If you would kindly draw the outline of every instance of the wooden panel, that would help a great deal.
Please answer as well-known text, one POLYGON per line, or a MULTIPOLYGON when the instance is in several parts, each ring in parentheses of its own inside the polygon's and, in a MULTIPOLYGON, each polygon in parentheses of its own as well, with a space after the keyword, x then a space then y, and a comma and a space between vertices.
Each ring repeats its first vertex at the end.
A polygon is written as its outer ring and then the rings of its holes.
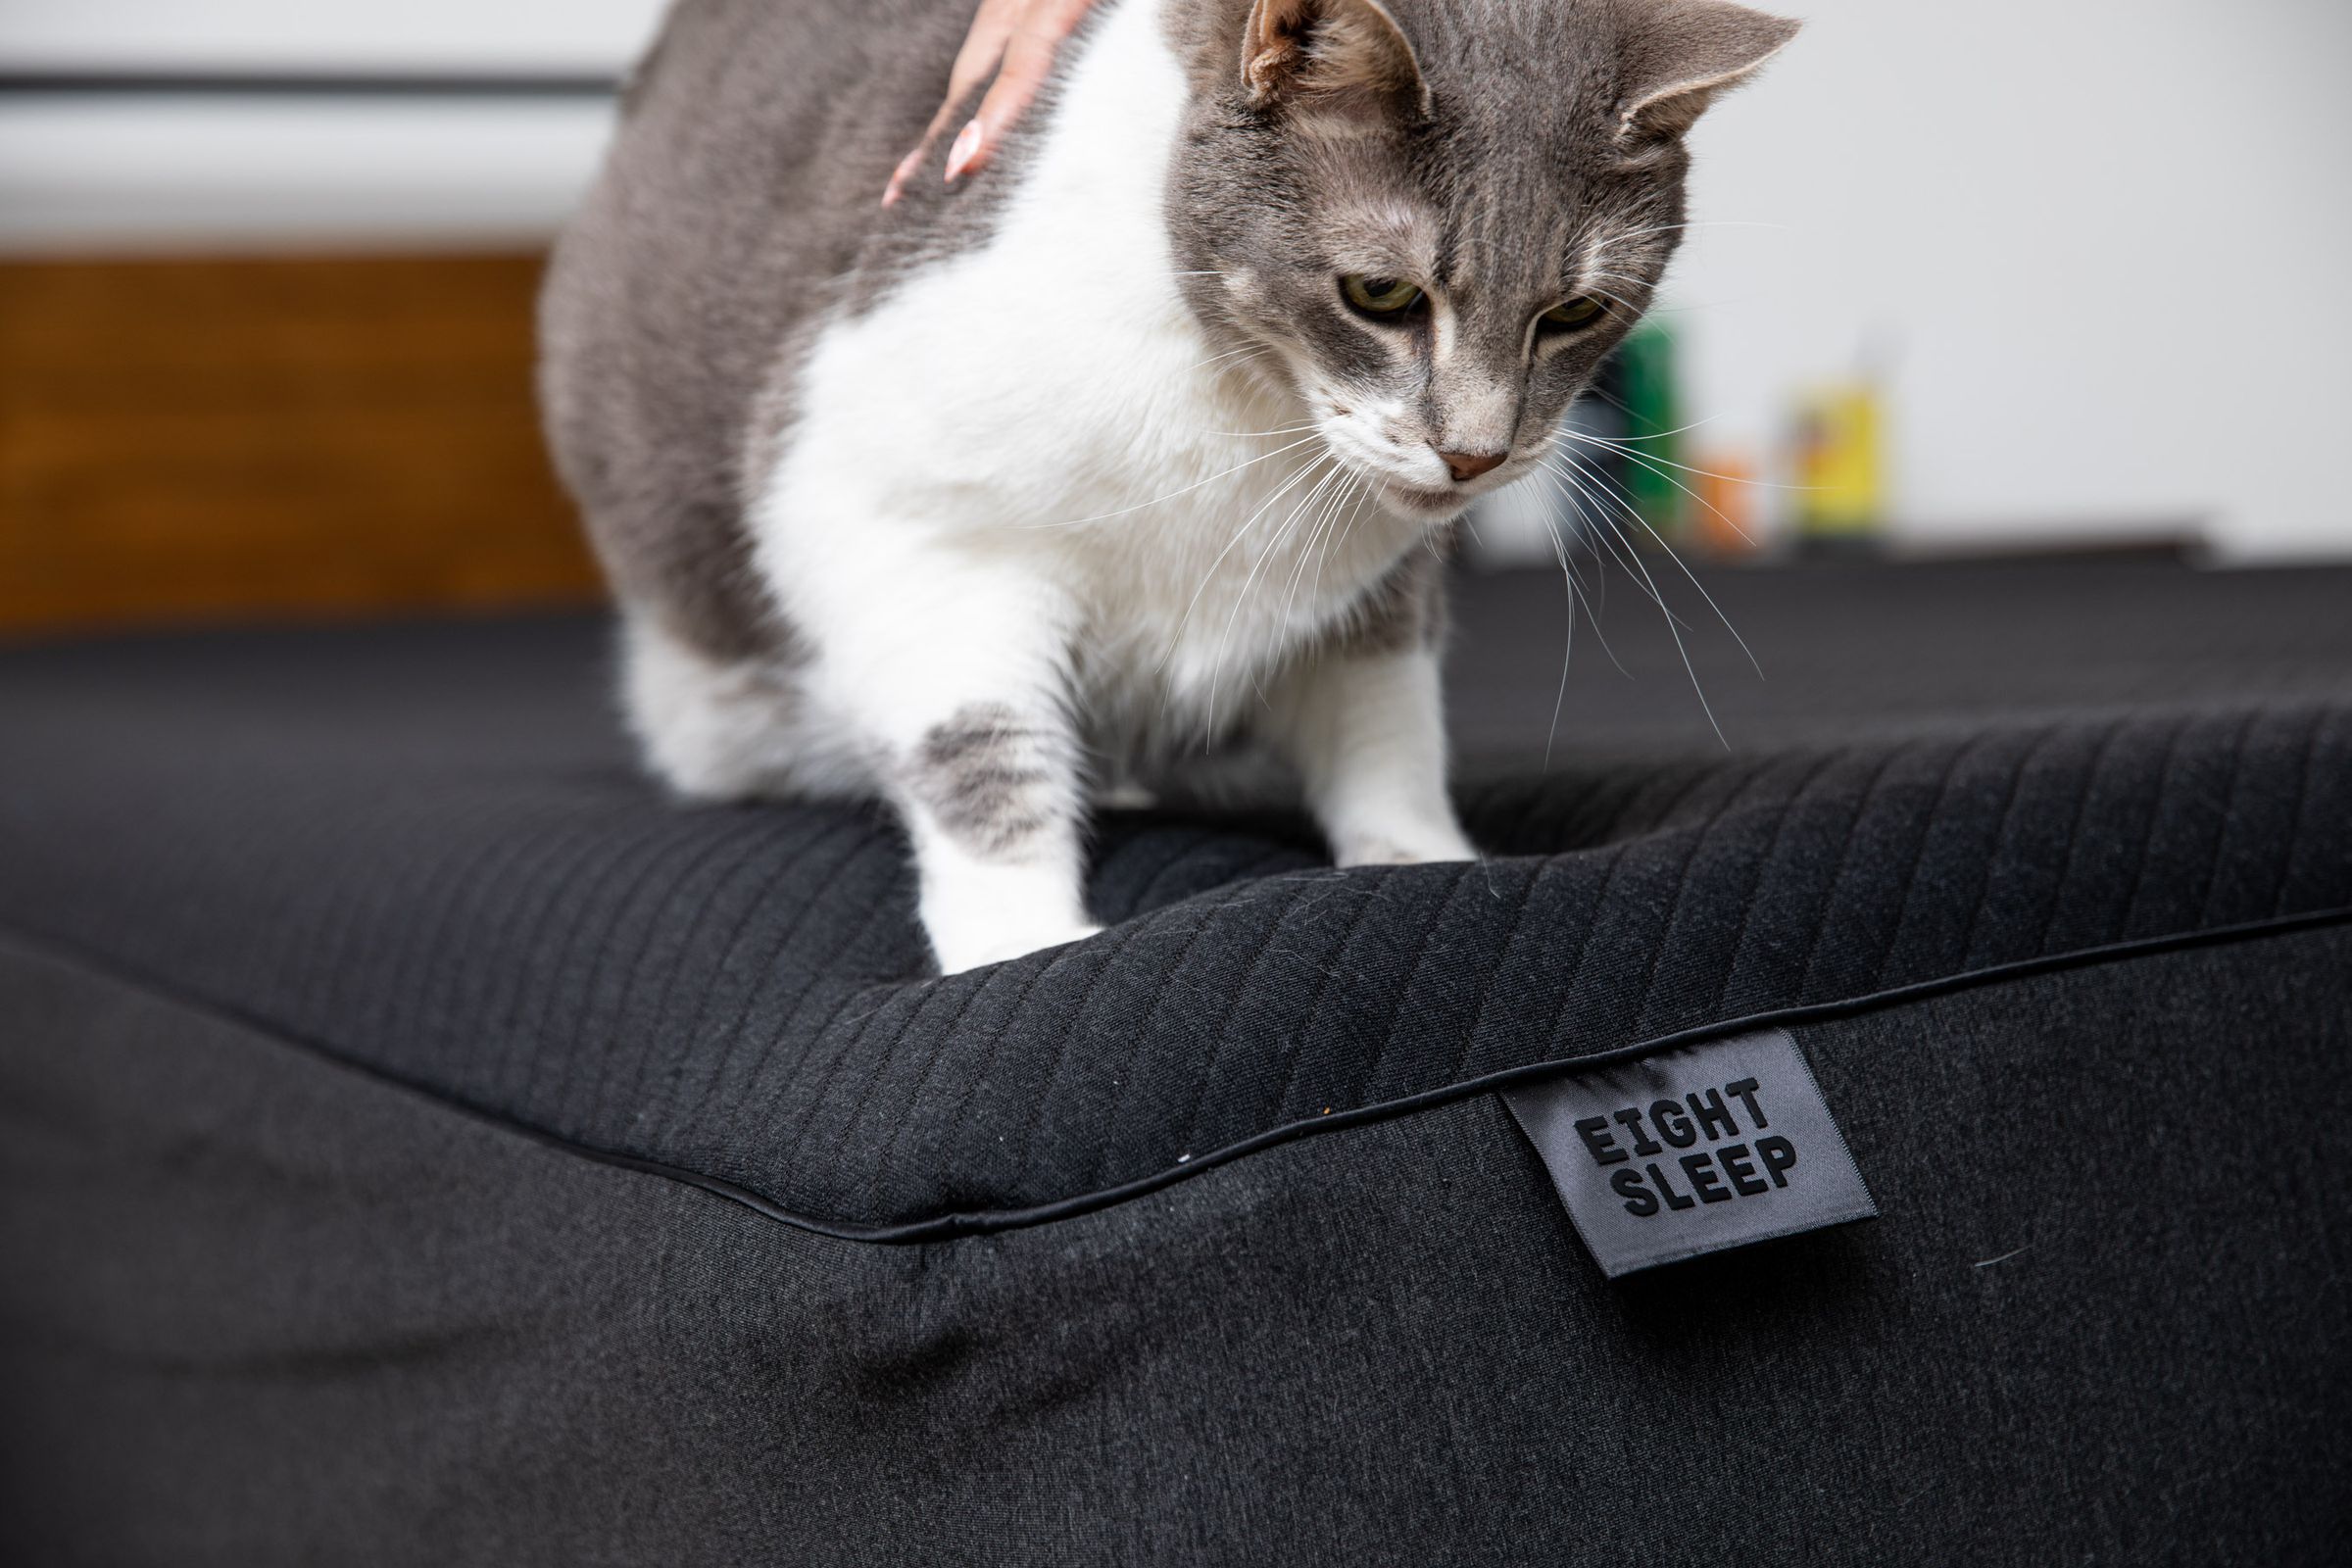
POLYGON ((599 591, 593 565, 544 456, 531 385, 533 299, 541 261, 532 255, 343 259, 0 263, 0 628, 219 618, 255 612, 361 612, 585 601, 599 591))

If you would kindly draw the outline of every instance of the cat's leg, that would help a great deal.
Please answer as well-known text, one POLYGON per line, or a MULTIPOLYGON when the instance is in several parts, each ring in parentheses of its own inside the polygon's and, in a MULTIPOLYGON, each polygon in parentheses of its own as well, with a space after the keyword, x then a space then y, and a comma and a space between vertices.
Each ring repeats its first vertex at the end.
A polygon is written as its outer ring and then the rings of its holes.
POLYGON ((655 772, 681 796, 702 800, 871 795, 877 783, 855 734, 827 721, 802 689, 807 659, 790 647, 724 657, 706 652, 674 634, 650 614, 631 614, 623 625, 624 710, 655 772))
POLYGON ((1084 910, 1084 832, 1088 796, 1085 754, 1071 715, 1066 669, 1069 608, 1031 574, 931 561, 897 575, 887 596, 865 596, 856 615, 836 615, 825 630, 822 677, 829 705, 857 717, 876 751, 879 773, 912 842, 918 879, 920 915, 944 973, 954 973, 1086 937, 1099 930, 1084 910))
MULTIPOLYGON (((1298 771, 1308 808, 1326 834, 1335 861, 1342 866, 1472 859, 1478 856, 1459 824, 1446 787, 1446 754, 1435 607, 1422 600, 1376 604, 1372 618, 1295 667, 1272 694, 1265 734, 1298 771)), ((1435 595, 1434 577, 1411 592, 1435 595)))

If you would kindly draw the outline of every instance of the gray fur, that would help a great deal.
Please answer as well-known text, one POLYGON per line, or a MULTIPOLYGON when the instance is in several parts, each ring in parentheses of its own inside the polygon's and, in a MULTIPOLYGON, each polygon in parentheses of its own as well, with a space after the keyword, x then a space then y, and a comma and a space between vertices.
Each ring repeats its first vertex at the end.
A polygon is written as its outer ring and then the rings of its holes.
POLYGON ((790 428, 793 366, 833 311, 866 305, 926 260, 976 242, 1015 180, 1030 136, 1016 129, 987 177, 943 185, 944 145, 895 207, 882 209, 877 194, 935 111, 971 15, 968 0, 679 0, 629 86, 622 124, 601 177, 557 247, 543 297, 541 393, 552 448, 620 598, 685 645, 712 659, 771 658, 790 651, 790 636, 752 575, 742 515, 750 480, 790 428))
MULTIPOLYGON (((1715 0, 1392 0, 1373 9, 1394 22, 1413 82, 1407 90, 1388 89, 1354 44, 1356 90, 1317 88, 1311 51, 1298 63, 1298 85, 1289 93, 1257 91, 1234 58, 1252 0, 1203 0, 1179 35, 1197 89, 1177 165, 1170 225, 1194 310, 1228 346, 1269 338, 1288 342, 1375 394, 1405 396, 1413 409, 1402 436, 1444 451, 1493 454, 1542 439, 1648 305, 1681 237, 1688 155, 1675 137, 1627 132, 1628 108, 1656 98, 1686 127, 1713 89, 1673 98, 1674 84, 1734 74, 1785 43, 1796 24, 1715 0), (1460 323, 1450 355, 1432 353, 1428 319, 1403 327, 1368 322, 1341 306, 1331 283, 1348 250, 1400 250, 1390 215, 1403 212, 1460 323), (1530 318, 1576 292, 1608 297, 1613 313, 1527 369, 1530 318)), ((1289 0, 1281 9, 1346 17, 1371 0, 1289 0)))
POLYGON ((932 812, 942 829, 976 853, 1009 859, 1054 825, 1076 761, 1066 722, 1028 722, 1007 704, 968 706, 926 733, 906 766, 904 789, 932 812))
MULTIPOLYGON (((1373 391, 1409 393, 1406 422, 1440 450, 1486 454, 1542 437, 1643 308, 1680 237, 1686 159, 1677 137, 1723 77, 1777 48, 1795 26, 1716 0, 1282 0, 1300 47, 1273 84, 1245 75, 1250 0, 1177 0, 1168 16, 1197 91, 1173 172, 1170 229, 1191 301, 1209 331, 1234 343, 1284 339, 1373 391), (1398 205, 1418 215, 1462 325, 1456 351, 1440 364, 1421 329, 1372 326, 1337 304, 1330 252, 1342 242, 1379 243, 1379 213, 1398 205), (1598 244, 1614 314, 1526 374, 1525 322, 1589 272, 1598 244)), ((971 15, 971 0, 679 0, 628 91, 625 118, 604 175, 555 254, 543 305, 543 396, 553 448, 619 596, 686 647, 716 661, 791 658, 793 638, 752 573, 743 517, 749 475, 763 471, 794 420, 794 366, 830 314, 870 304, 926 262, 984 237, 1046 108, 1033 111, 986 173, 950 189, 939 180, 943 148, 891 210, 875 199, 897 160, 929 121, 971 15)), ((1425 619, 1420 594, 1385 597, 1425 619)))

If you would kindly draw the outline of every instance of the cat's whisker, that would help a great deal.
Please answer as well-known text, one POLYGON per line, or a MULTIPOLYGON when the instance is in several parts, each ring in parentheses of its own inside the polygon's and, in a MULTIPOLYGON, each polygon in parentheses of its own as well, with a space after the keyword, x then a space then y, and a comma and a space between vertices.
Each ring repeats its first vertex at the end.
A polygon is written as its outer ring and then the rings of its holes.
POLYGON ((1607 273, 1587 273, 1581 280, 1585 292, 1626 311, 1640 314, 1655 308, 1647 298, 1656 292, 1652 281, 1607 273), (1622 284, 1634 294, 1644 296, 1638 300, 1602 287, 1604 283, 1622 284))
MULTIPOLYGON (((1296 531, 1301 513, 1305 513, 1346 470, 1336 465, 1324 477, 1319 477, 1287 514, 1249 567, 1249 575, 1242 579, 1242 588, 1233 599, 1233 609, 1225 612, 1225 623, 1216 636, 1216 655, 1209 662, 1209 726, 1216 726, 1216 700, 1225 668, 1225 644, 1233 635, 1233 623, 1239 618, 1261 570, 1296 531)), ((1259 687, 1255 669, 1248 677, 1261 704, 1265 699, 1265 691, 1259 687)))
POLYGON ((1317 438, 1309 435, 1239 464, 1180 489, 1134 506, 1091 516, 1053 522, 1019 525, 1026 529, 1044 529, 1081 526, 1131 514, 1164 503, 1239 472, 1255 465, 1312 443, 1317 438))
POLYGON ((1618 439, 1564 428, 1561 433, 1569 439, 1642 461, 1654 467, 1659 466, 1696 476, 1706 477, 1751 489, 1781 491, 1794 493, 1809 493, 1817 487, 1783 484, 1760 479, 1747 475, 1727 473, 1682 463, 1638 450, 1640 443, 1650 438, 1618 439))
POLYGON ((1189 368, 1187 371, 1206 369, 1215 366, 1220 373, 1248 368, 1271 351, 1260 348, 1236 352, 1216 357, 1189 368))
MULTIPOLYGON (((1329 514, 1329 496, 1325 505, 1319 508, 1311 519, 1306 539, 1294 554, 1294 560, 1281 610, 1274 622, 1278 627, 1287 626, 1296 601, 1296 593, 1306 561, 1321 533, 1329 514)), ((1347 487, 1345 481, 1334 494, 1344 494, 1347 487)), ((1262 687, 1258 694, 1263 701, 1262 687)))
POLYGON ((1282 435, 1315 430, 1320 428, 1319 422, 1311 420, 1298 425, 1271 430, 1253 431, 1201 430, 1196 433, 1211 436, 1248 439, 1256 438, 1270 438, 1282 435))
POLYGON ((1246 520, 1211 562, 1185 610, 1154 671, 1155 677, 1164 672, 1181 645, 1186 630, 1200 601, 1224 560, 1251 529, 1257 520, 1308 472, 1326 462, 1334 461, 1333 455, 1327 451, 1302 463, 1246 520))
MULTIPOLYGON (((1727 752, 1731 748, 1707 698, 1682 634, 1685 628, 1679 619, 1668 611, 1664 619, 1702 712, 1719 743, 1727 752)), ((1658 590, 1644 567, 1641 566, 1637 557, 1635 564, 1654 599, 1658 596, 1658 590)), ((1629 540, 1626 546, 1630 553, 1632 547, 1629 540)))
MULTIPOLYGON (((1756 542, 1747 532, 1716 507, 1674 475, 1671 469, 1686 466, 1668 460, 1657 459, 1629 447, 1616 449, 1619 456, 1640 464, 1647 470, 1668 482, 1751 547, 1756 542)), ((1727 476, 1716 474, 1711 476, 1731 482, 1727 476)), ((1705 470, 1685 469, 1697 474, 1705 470)))
MULTIPOLYGON (((1563 649, 1562 666, 1555 696, 1555 703, 1547 733, 1543 771, 1549 772, 1572 662, 1576 614, 1580 596, 1575 576, 1556 527, 1546 523, 1546 539, 1563 573, 1563 584, 1568 593, 1566 604, 1568 617, 1563 649)), ((1479 539, 1471 515, 1465 514, 1463 525, 1475 543, 1479 539)), ((1553 486, 1555 500, 1560 498, 1557 478, 1547 472, 1541 475, 1553 486)), ((1544 454, 1539 451, 1538 462, 1542 462, 1544 454)))
MULTIPOLYGON (((1601 625, 1601 611, 1605 609, 1605 580, 1594 585, 1593 595, 1588 596, 1573 563, 1572 542, 1562 540, 1556 530, 1551 530, 1550 539, 1555 556, 1561 565, 1571 591, 1583 603, 1592 624, 1594 638, 1619 674, 1630 680, 1631 675, 1608 643, 1601 625)), ((1545 472, 1544 476, 1550 484, 1557 499, 1575 508, 1581 520, 1584 515, 1583 505, 1572 497, 1556 473, 1545 472)), ((1598 552, 1594 551, 1596 571, 1600 565, 1598 552)))
MULTIPOLYGON (((1621 447, 1631 442, 1660 440, 1687 433, 1714 422, 1712 416, 1663 431, 1646 432, 1640 436, 1620 438, 1597 436, 1583 432, 1566 431, 1576 438, 1592 443, 1621 447)), ((1630 415, 1623 404, 1612 397, 1606 400, 1630 415)))
MULTIPOLYGON (((1328 559, 1330 550, 1367 498, 1373 481, 1367 474, 1358 473, 1351 476, 1348 484, 1329 511, 1310 545, 1316 574, 1308 594, 1309 613, 1321 600, 1321 566, 1328 559)), ((1305 584, 1307 554, 1302 554, 1294 578, 1295 586, 1305 584)))
MULTIPOLYGON (((1306 561, 1315 548, 1335 510, 1335 502, 1344 500, 1356 481, 1342 468, 1334 471, 1343 482, 1329 493, 1310 519, 1311 525, 1305 540, 1295 554, 1290 583, 1286 589, 1281 610, 1274 621, 1279 635, 1291 625, 1291 615, 1296 603, 1296 594, 1306 561)), ((1262 707, 1268 703, 1262 680, 1263 665, 1251 670, 1251 686, 1262 707)))
POLYGON ((1345 542, 1373 493, 1373 482, 1369 475, 1353 476, 1348 490, 1332 510, 1328 520, 1316 540, 1312 541, 1315 568, 1313 584, 1309 591, 1309 608, 1322 600, 1321 584, 1325 567, 1334 549, 1345 542), (1343 508, 1347 509, 1344 519, 1341 514, 1343 508))
POLYGON ((1249 343, 1237 348, 1228 350, 1200 361, 1187 368, 1187 371, 1200 369, 1226 361, 1249 357, 1253 357, 1271 352, 1271 345, 1256 343, 1249 343))
POLYGON ((1342 506, 1334 510, 1333 517, 1316 546, 1313 577, 1308 586, 1309 604, 1320 605, 1324 599, 1321 586, 1324 572, 1334 551, 1344 545, 1350 536, 1354 525, 1375 495, 1375 481, 1368 475, 1359 475, 1342 506))
POLYGON ((1291 536, 1298 518, 1334 481, 1344 475, 1345 469, 1336 464, 1331 470, 1320 477, 1293 509, 1276 530, 1273 537, 1259 552, 1247 575, 1221 631, 1211 666, 1206 713, 1209 729, 1214 732, 1215 710, 1224 655, 1234 627, 1265 564, 1291 536))
MULTIPOLYGON (((1682 634, 1683 629, 1677 617, 1668 610, 1652 576, 1639 559, 1630 539, 1624 539, 1624 544, 1636 569, 1640 573, 1651 596, 1663 612, 1668 629, 1702 710, 1719 742, 1728 752, 1729 744, 1708 701, 1682 634)), ((1628 515, 1647 530, 1647 526, 1628 505, 1628 515)), ((1616 525, 1612 520, 1609 524, 1613 531, 1616 525)), ((1686 564, 1683 568, 1689 576, 1689 568, 1686 564)), ((1691 579, 1695 585, 1696 580, 1693 574, 1691 579)), ((1655 530, 1648 530, 1655 537, 1655 530)), ((1717 612, 1720 618, 1721 612, 1718 608, 1717 612)), ((1734 631, 1736 641, 1739 635, 1734 631)), ((1700 591, 1704 597, 1703 586, 1700 591)))
POLYGON ((1584 504, 1572 495, 1555 474, 1545 474, 1556 500, 1563 506, 1573 510, 1579 524, 1575 532, 1562 540, 1555 531, 1555 553, 1568 575, 1573 589, 1583 598, 1595 629, 1593 634, 1614 666, 1630 679, 1630 674, 1614 654, 1600 629, 1606 602, 1606 562, 1599 548, 1584 538, 1590 529, 1584 504), (1592 555, 1596 580, 1588 589, 1574 564, 1574 556, 1579 548, 1590 549, 1592 555))
POLYGON ((1285 362, 1278 356, 1268 356, 1237 362, 1237 367, 1246 378, 1251 380, 1262 394, 1274 397, 1296 397, 1298 390, 1295 384, 1284 379, 1280 372, 1285 362))
POLYGON ((1574 507, 1580 526, 1563 541, 1573 569, 1574 555, 1581 549, 1591 554, 1595 579, 1590 586, 1591 602, 1596 626, 1605 613, 1608 584, 1605 560, 1599 547, 1587 537, 1588 529, 1584 527, 1585 514, 1583 504, 1570 496, 1565 485, 1554 475, 1550 478, 1561 500, 1574 507))
POLYGON ((1555 695, 1555 702, 1548 728, 1542 771, 1549 773, 1572 662, 1577 608, 1573 576, 1569 573, 1567 558, 1555 531, 1549 540, 1563 571, 1563 581, 1570 591, 1566 604, 1567 621, 1561 668, 1555 695))
POLYGON ((1318 602, 1322 599, 1321 586, 1324 569, 1328 563, 1331 552, 1348 538, 1365 506, 1373 497, 1374 487, 1370 478, 1361 478, 1354 503, 1347 517, 1324 543, 1317 556, 1314 581, 1310 593, 1313 600, 1318 602))
MULTIPOLYGON (((1690 464, 1679 464, 1673 459, 1662 459, 1652 452, 1639 452, 1617 443, 1578 436, 1624 459, 1637 459, 1663 480, 1665 467, 1705 479, 1717 479, 1725 484, 1739 484, 1740 489, 1776 489, 1791 496, 1808 496, 1813 493, 1813 484, 1776 484, 1773 479, 1760 479, 1738 472, 1718 472, 1710 467, 1694 467, 1690 464)), ((1716 510, 1700 500, 1709 512, 1716 510)))
MULTIPOLYGON (((1628 495, 1624 499, 1626 515, 1648 533, 1674 562, 1714 612, 1745 656, 1760 679, 1765 678, 1760 663, 1744 640, 1679 552, 1675 551, 1632 504, 1628 495)), ((1670 474, 1664 474, 1668 481, 1702 506, 1708 505, 1670 474)))
MULTIPOLYGON (((1641 562, 1639 548, 1616 515, 1623 509, 1605 490, 1596 496, 1603 508, 1598 514, 1579 509, 1587 523, 1598 522, 1600 530, 1593 535, 1606 550, 1609 557, 1621 565, 1676 631, 1695 634, 1695 628, 1667 604, 1654 578, 1641 562)), ((1593 491, 1587 489, 1584 493, 1590 499, 1595 499, 1593 491)))
POLYGON ((1671 310, 1675 307, 1660 307, 1650 303, 1634 301, 1586 279, 1580 281, 1584 292, 1631 315, 1639 317, 1656 314, 1659 310, 1671 310))
POLYGON ((1621 442, 1569 430, 1570 439, 1594 447, 1642 466, 1651 472, 1673 484, 1728 524, 1730 520, 1673 476, 1675 470, 1699 476, 1711 477, 1728 483, 1749 484, 1760 488, 1767 487, 1762 482, 1695 467, 1643 451, 1641 440, 1621 442))
MULTIPOLYGON (((1681 434, 1713 422, 1710 417, 1672 430, 1631 437, 1609 437, 1563 427, 1557 432, 1560 436, 1629 455, 1643 443, 1681 434)), ((1644 454, 1651 461, 1665 464, 1683 471, 1751 488, 1810 494, 1819 487, 1776 483, 1746 475, 1723 473, 1644 454)), ((1595 387, 1589 393, 1631 416, 1634 413, 1622 400, 1595 387)))
POLYGON ((1707 227, 1759 228, 1793 232, 1792 225, 1766 221, 1714 220, 1688 221, 1609 234, 1594 247, 1595 254, 1617 244, 1654 235, 1707 227))
MULTIPOLYGON (((1352 497, 1361 480, 1360 474, 1343 465, 1339 474, 1339 483, 1332 488, 1310 517, 1306 538, 1298 548, 1293 565, 1292 584, 1294 590, 1302 576, 1305 563, 1316 551, 1341 510, 1352 497)), ((1294 599, 1288 593, 1278 624, 1288 625, 1294 599)))
MULTIPOLYGON (((1598 504, 1602 498, 1594 493, 1586 482, 1587 475, 1571 467, 1553 469, 1571 487, 1577 499, 1577 511, 1599 551, 1604 551, 1626 569, 1629 577, 1641 583, 1647 576, 1630 553, 1633 548, 1631 541, 1617 525, 1611 513, 1605 509, 1596 516, 1587 504, 1598 504), (1592 530, 1595 523, 1599 524, 1599 531, 1592 530)), ((1646 589, 1653 603, 1670 621, 1682 624, 1651 584, 1646 589)))
MULTIPOLYGON (((1320 562, 1323 548, 1344 508, 1358 495, 1368 481, 1362 474, 1349 474, 1347 480, 1321 512, 1305 544, 1298 552, 1291 575, 1278 624, 1288 625, 1310 556, 1320 562)), ((1316 596, 1310 596, 1308 607, 1310 614, 1319 593, 1319 572, 1316 596)))
MULTIPOLYGON (((1668 470, 1679 468, 1686 472, 1714 478, 1727 483, 1746 484, 1752 487, 1790 490, 1812 488, 1774 485, 1740 476, 1729 475, 1692 467, 1625 447, 1610 446, 1618 455, 1640 464, 1677 489, 1749 546, 1757 544, 1754 536, 1668 470)), ((1726 618, 1726 624, 1737 640, 1739 635, 1726 618)))
POLYGON ((1594 545, 1596 562, 1604 555, 1623 568, 1630 579, 1640 586, 1662 614, 1686 631, 1691 629, 1667 605, 1634 555, 1634 544, 1615 516, 1622 505, 1612 492, 1594 488, 1592 473, 1567 466, 1554 471, 1573 491, 1578 516, 1594 545))

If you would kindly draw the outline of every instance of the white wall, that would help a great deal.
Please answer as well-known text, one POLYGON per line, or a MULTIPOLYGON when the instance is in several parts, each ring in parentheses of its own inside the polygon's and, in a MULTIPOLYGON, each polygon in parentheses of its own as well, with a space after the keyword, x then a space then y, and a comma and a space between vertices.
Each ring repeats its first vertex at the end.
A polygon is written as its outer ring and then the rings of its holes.
POLYGON ((0 64, 11 70, 287 72, 616 74, 650 33, 665 0, 0 0, 0 64))
MULTIPOLYGON (((1899 529, 1928 544, 1994 533, 2122 531, 2209 519, 2224 546, 2245 554, 2352 553, 2352 486, 2337 479, 2339 436, 2352 422, 2352 0, 1774 0, 1811 24, 1763 81, 1701 123, 1694 230, 1672 298, 1705 442, 1773 450, 1802 382, 1847 371, 1872 341, 1890 365, 1899 529)), ((588 102, 193 100, 87 102, 0 99, 0 248, 419 242, 544 235, 587 176, 604 134, 603 111, 588 102)), ((0 0, 0 69, 617 73, 658 18, 662 0, 406 0, 392 7, 322 0, 0 0)))
POLYGON ((2043 528, 2086 533, 2209 516, 2218 544, 2237 554, 2352 553, 2352 485, 2343 477, 2352 401, 2352 10, 2347 0, 1783 0, 1811 24, 1756 86, 1714 110, 1696 134, 1695 218, 1785 223, 1787 228, 1698 228, 1675 282, 1702 438, 1758 446, 1776 433, 1795 383, 1847 370, 1874 339, 1890 358, 1901 531, 1921 541, 2043 528))
MULTIPOLYGON (((593 171, 609 130, 610 106, 593 98, 143 94, 0 95, 0 249, 33 252, 244 248, 338 249, 541 242, 556 228, 593 171)), ((390 5, 338 0, 0 0, 0 70, 27 74, 292 76, 619 77, 650 36, 666 0, 402 0, 390 5)))
POLYGON ((554 232, 592 174, 611 127, 608 103, 561 98, 517 100, 92 95, 0 98, 0 253, 64 254, 220 251, 340 251, 541 244, 554 232))

